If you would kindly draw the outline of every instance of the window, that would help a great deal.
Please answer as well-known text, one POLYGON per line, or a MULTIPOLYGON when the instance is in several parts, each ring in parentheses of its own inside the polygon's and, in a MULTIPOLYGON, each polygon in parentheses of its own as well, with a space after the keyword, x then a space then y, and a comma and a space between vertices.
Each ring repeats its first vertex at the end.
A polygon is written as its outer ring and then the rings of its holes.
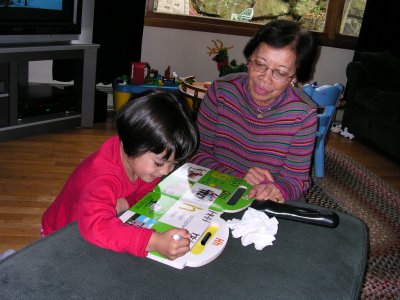
POLYGON ((147 5, 144 25, 151 26, 212 32, 245 36, 253 36, 260 26, 269 20, 279 17, 290 18, 296 20, 304 27, 311 31, 319 45, 349 49, 354 49, 360 29, 365 7, 366 0, 273 0, 265 0, 257 2, 253 0, 242 1, 230 0, 147 0, 147 5), (280 5, 271 6, 273 2, 280 5))

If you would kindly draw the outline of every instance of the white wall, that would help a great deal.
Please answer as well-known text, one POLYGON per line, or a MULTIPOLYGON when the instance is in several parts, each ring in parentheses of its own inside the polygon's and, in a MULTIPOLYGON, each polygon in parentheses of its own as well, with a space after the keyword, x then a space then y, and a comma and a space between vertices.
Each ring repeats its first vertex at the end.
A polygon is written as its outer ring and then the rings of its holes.
MULTIPOLYGON (((239 64, 245 61, 242 51, 250 37, 236 36, 223 34, 162 28, 145 26, 143 34, 142 51, 142 61, 148 62, 152 68, 157 69, 162 75, 167 67, 171 65, 171 71, 177 72, 178 76, 184 76, 194 75, 198 81, 210 81, 218 77, 217 65, 207 53, 207 47, 214 47, 212 40, 220 39, 225 46, 234 46, 228 51, 230 60, 235 58, 239 64)), ((347 81, 345 71, 347 65, 353 58, 354 51, 343 49, 326 47, 322 47, 317 62, 313 80, 311 81, 318 81, 320 85, 324 84, 339 83, 346 84, 347 81)))
MULTIPOLYGON (((177 72, 178 76, 185 76, 194 75, 198 81, 210 81, 218 77, 217 65, 207 53, 207 47, 214 47, 212 40, 220 39, 224 44, 224 46, 234 46, 229 51, 230 59, 235 59, 240 63, 245 61, 242 51, 249 38, 247 37, 213 33, 162 28, 145 26, 143 34, 142 53, 142 61, 148 61, 152 68, 157 69, 162 75, 167 67, 171 65, 171 70, 177 72)), ((354 51, 343 49, 327 47, 322 47, 317 62, 313 80, 320 84, 339 83, 346 84, 347 81, 345 73, 345 69, 347 65, 353 58, 354 51)), ((29 73, 29 80, 35 82, 52 82, 52 61, 40 61, 38 62, 30 62, 29 73)), ((82 33, 78 42, 85 43, 90 43, 92 39, 94 0, 84 0, 83 6, 82 33)))
POLYGON ((321 47, 320 54, 318 58, 314 75, 312 81, 317 81, 321 85, 326 84, 339 83, 346 84, 347 80, 345 72, 347 66, 349 62, 353 61, 354 50, 350 50, 337 48, 327 47, 321 47))

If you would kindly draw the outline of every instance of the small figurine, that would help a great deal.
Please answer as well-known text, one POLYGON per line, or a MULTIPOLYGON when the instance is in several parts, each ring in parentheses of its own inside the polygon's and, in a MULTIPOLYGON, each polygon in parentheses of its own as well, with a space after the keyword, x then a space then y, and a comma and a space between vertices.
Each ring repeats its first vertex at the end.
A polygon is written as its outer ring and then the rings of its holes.
POLYGON ((233 46, 229 47, 224 47, 222 42, 218 39, 212 41, 215 47, 206 47, 210 50, 208 52, 209 56, 215 54, 213 59, 217 64, 217 68, 219 72, 220 77, 228 74, 242 72, 246 72, 247 68, 245 64, 238 65, 236 60, 234 59, 229 63, 228 49, 234 48, 233 46))
POLYGON ((169 65, 165 71, 164 76, 165 79, 169 80, 171 77, 171 68, 169 65))

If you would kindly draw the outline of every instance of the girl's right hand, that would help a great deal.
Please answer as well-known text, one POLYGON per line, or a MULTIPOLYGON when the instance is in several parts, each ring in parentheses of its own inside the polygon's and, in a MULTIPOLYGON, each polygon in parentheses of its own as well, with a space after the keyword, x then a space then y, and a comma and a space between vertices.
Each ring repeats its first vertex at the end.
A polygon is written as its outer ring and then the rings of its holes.
POLYGON ((163 256, 171 260, 173 260, 187 253, 190 249, 189 244, 190 246, 190 235, 187 230, 178 228, 174 228, 167 231, 160 233, 154 231, 147 245, 146 250, 148 252, 156 251, 163 256), (174 234, 175 236, 179 235, 180 239, 174 239, 174 234))

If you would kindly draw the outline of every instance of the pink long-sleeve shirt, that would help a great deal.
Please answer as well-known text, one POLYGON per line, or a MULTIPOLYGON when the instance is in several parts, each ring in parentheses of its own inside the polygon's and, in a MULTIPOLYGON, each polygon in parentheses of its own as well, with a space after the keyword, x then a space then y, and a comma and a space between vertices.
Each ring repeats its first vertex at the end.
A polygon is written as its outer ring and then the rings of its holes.
POLYGON ((145 182, 139 178, 133 183, 129 179, 124 169, 120 154, 120 141, 117 135, 108 140, 94 153, 80 163, 69 178, 60 193, 55 200, 47 209, 42 218, 42 233, 46 236, 72 222, 77 221, 80 232, 84 239, 100 247, 119 252, 127 252, 133 255, 143 257, 147 255, 145 249, 153 231, 148 229, 123 224, 116 214, 116 204, 118 198, 126 198, 131 206, 151 191, 158 182, 158 179, 150 183, 145 182))

